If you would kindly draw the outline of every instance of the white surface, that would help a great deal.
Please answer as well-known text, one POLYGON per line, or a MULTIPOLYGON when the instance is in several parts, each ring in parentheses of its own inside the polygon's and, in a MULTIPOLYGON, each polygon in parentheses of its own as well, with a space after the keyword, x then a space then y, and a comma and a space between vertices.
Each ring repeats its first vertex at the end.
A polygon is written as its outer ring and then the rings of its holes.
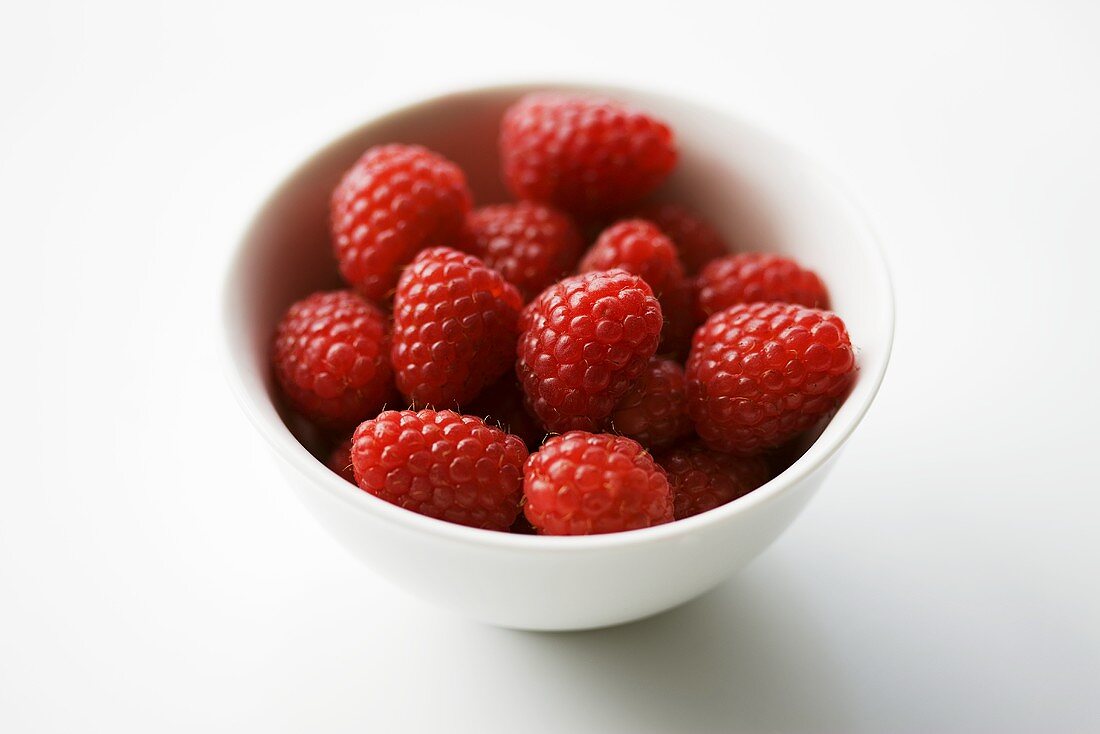
POLYGON ((648 4, 635 21, 591 3, 502 4, 326 5, 280 10, 257 4, 7 4, 0 13, 0 247, 4 257, 4 478, 0 485, 0 731, 524 731, 1085 732, 1100 729, 1100 545, 1094 416, 1099 405, 1095 291, 1100 231, 1099 11, 1094 3, 850 2, 732 4, 721 10, 648 4), (461 83, 507 77, 593 74, 694 94, 746 112, 817 154, 860 194, 888 245, 899 297, 899 337, 883 393, 816 501, 783 539, 732 582, 693 605, 635 626, 577 635, 522 635, 462 622, 411 601, 345 555, 299 507, 225 388, 214 361, 213 285, 241 219, 277 174, 321 140, 395 100, 461 83))
POLYGON ((500 120, 509 104, 539 87, 517 85, 457 91, 379 116, 320 150, 277 186, 247 229, 226 280, 223 317, 229 381, 243 409, 283 462, 288 481, 324 527, 370 568, 423 599, 468 618, 515 629, 549 631, 593 629, 634 621, 672 608, 710 591, 766 549, 791 523, 821 485, 840 450, 872 403, 887 365, 894 327, 893 295, 882 252, 865 219, 829 175, 783 143, 731 115, 680 98, 627 88, 579 87, 582 91, 607 94, 655 113, 681 135, 680 162, 664 190, 670 197, 693 202, 704 216, 735 240, 753 234, 760 248, 787 253, 818 272, 830 286, 830 304, 841 313, 858 351, 859 375, 839 410, 798 462, 779 477, 733 503, 692 518, 636 532, 553 539, 487 532, 427 519, 362 492, 318 462, 292 434, 272 402, 271 337, 287 304, 332 282, 334 266, 330 247, 303 247, 303 241, 325 243, 329 216, 326 193, 367 147, 401 140, 422 144, 461 164, 475 196, 493 196, 501 188, 498 158, 493 152, 500 120), (715 195, 736 185, 737 199, 715 195), (469 151, 483 151, 478 157, 462 160, 469 151))

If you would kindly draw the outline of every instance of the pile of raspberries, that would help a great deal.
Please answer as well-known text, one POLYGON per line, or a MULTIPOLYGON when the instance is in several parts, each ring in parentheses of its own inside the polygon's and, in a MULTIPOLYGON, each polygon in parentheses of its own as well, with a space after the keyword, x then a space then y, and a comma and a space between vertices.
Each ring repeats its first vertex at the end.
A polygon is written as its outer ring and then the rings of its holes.
POLYGON ((645 528, 705 512, 757 489, 790 462, 792 441, 831 415, 850 387, 856 367, 850 339, 842 319, 828 311, 828 294, 819 276, 786 257, 754 252, 731 253, 721 235, 687 207, 649 199, 678 163, 676 141, 668 125, 635 108, 605 98, 538 92, 521 98, 504 113, 498 142, 503 177, 518 201, 475 208, 463 171, 439 154, 414 144, 373 146, 348 170, 331 196, 331 239, 346 289, 312 294, 291 306, 278 326, 272 351, 275 376, 288 405, 332 440, 328 466, 366 492, 416 513, 477 528, 548 535, 583 535, 645 528))

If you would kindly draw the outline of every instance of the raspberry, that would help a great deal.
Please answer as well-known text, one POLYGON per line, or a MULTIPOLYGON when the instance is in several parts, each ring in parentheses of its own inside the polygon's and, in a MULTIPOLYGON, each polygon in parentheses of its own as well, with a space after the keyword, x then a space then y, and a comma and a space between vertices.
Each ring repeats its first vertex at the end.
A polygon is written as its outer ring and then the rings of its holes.
POLYGON ((689 275, 695 275, 710 261, 728 254, 730 250, 723 237, 709 224, 688 208, 678 204, 668 203, 650 205, 639 210, 637 216, 653 222, 672 240, 677 247, 682 264, 689 275))
POLYGON ((514 373, 509 373, 482 391, 478 398, 465 408, 464 413, 483 417, 488 424, 497 426, 509 433, 519 436, 531 450, 537 448, 545 437, 546 433, 537 420, 529 414, 524 405, 523 392, 517 381, 514 373))
POLYGON ((702 320, 697 317, 695 283, 693 278, 685 277, 677 287, 664 294, 661 299, 663 313, 666 320, 663 328, 659 352, 682 361, 689 349, 694 331, 702 320))
POLYGON ((760 253, 748 253, 726 256, 711 262, 702 270, 697 280, 697 301, 701 319, 737 304, 759 302, 779 302, 797 304, 813 308, 827 308, 828 296, 824 284, 814 272, 802 268, 793 260, 775 255, 760 253))
POLYGON ((326 465, 334 472, 351 483, 356 484, 350 455, 352 443, 350 438, 339 444, 334 448, 326 465))
POLYGON ((674 513, 677 520, 692 516, 725 504, 746 494, 766 483, 770 477, 769 464, 761 457, 741 457, 711 451, 697 442, 690 442, 658 456, 657 461, 666 472, 673 493, 674 513))
POLYGON ((316 293, 292 305, 277 327, 273 350, 273 363, 276 377, 291 406, 310 420, 327 429, 347 429, 380 410, 387 401, 395 397, 389 357, 390 340, 386 330, 386 318, 379 309, 351 290, 316 293))
POLYGON ((659 351, 672 353, 685 351, 695 324, 692 308, 693 292, 687 282, 674 245, 652 222, 636 219, 621 221, 604 230, 582 260, 579 267, 581 273, 618 267, 639 276, 650 286, 660 302, 667 323, 663 332, 659 351))
POLYGON ((686 370, 688 409, 698 434, 710 448, 748 456, 778 445, 809 428, 837 406, 853 380, 855 363, 849 336, 842 320, 832 313, 791 304, 759 303, 735 306, 715 314, 696 332, 686 370))
POLYGON ((649 286, 640 278, 620 270, 584 274, 567 278, 540 294, 523 312, 516 369, 530 409, 548 431, 559 432, 575 429, 600 430, 619 400, 646 368, 649 358, 655 353, 662 324, 661 309, 649 286))
POLYGON ((388 502, 427 516, 473 527, 505 531, 512 525, 519 511, 523 466, 528 453, 520 439, 485 424, 481 419, 448 411, 387 411, 361 424, 355 431, 351 455, 359 488, 388 502))
POLYGON ((485 264, 501 273, 506 279, 518 288, 527 302, 547 287, 572 271, 582 253, 583 243, 575 225, 568 216, 548 206, 532 202, 520 202, 482 207, 473 211, 468 218, 468 227, 471 241, 466 249, 483 260, 485 264))
POLYGON ((677 153, 672 133, 667 125, 631 107, 603 98, 555 93, 536 93, 525 96, 507 110, 503 118, 500 145, 505 180, 516 197, 551 203, 577 214, 595 214, 620 210, 637 202, 663 181, 676 165, 677 153))
POLYGON ((464 237, 465 218, 471 206, 471 197, 464 174, 456 165, 439 155, 419 146, 393 144, 370 148, 344 176, 331 197, 331 223, 335 251, 343 278, 367 297, 379 301, 387 298, 397 281, 402 268, 425 246, 458 244, 464 237))
POLYGON ((611 425, 616 432, 634 439, 651 450, 668 446, 692 430, 691 423, 686 408, 686 396, 683 369, 673 360, 654 358, 649 361, 647 370, 620 400, 611 416, 611 425))
POLYGON ((673 244, 653 223, 639 219, 621 221, 604 230, 582 259, 578 269, 583 273, 614 268, 621 268, 642 278, 659 298, 667 291, 680 284, 684 277, 683 269, 673 244))
POLYGON ((392 358, 398 390, 416 406, 458 406, 470 401, 486 386, 508 371, 515 359, 515 345, 519 332, 517 324, 522 302, 518 291, 499 274, 471 255, 440 247, 422 251, 401 276, 395 296, 392 358))
POLYGON ((643 528, 672 521, 673 511, 671 491, 664 472, 638 443, 628 438, 611 435, 574 431, 548 439, 539 451, 530 455, 524 470, 525 516, 541 535, 582 535, 614 532, 643 528))

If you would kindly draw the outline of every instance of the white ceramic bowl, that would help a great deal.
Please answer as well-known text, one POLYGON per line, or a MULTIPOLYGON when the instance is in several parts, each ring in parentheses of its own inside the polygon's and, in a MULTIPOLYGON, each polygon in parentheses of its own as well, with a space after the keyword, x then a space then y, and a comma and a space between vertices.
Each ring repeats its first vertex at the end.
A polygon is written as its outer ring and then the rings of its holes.
POLYGON ((328 470, 295 439, 277 409, 268 358, 274 326, 288 304, 316 289, 335 287, 338 281, 327 235, 327 197, 340 176, 369 145, 391 142, 421 143, 453 159, 466 171, 478 204, 509 200, 497 173, 496 141, 499 119, 507 105, 536 86, 491 87, 460 92, 399 109, 370 121, 313 155, 280 184, 258 211, 239 245, 224 288, 224 324, 231 382, 247 415, 274 449, 290 485, 325 528, 363 562, 412 593, 469 617, 508 627, 541 630, 583 629, 627 622, 674 607, 711 589, 771 544, 807 504, 872 401, 886 370, 893 333, 893 296, 882 254, 863 217, 829 177, 786 145, 737 118, 695 102, 629 89, 555 84, 555 88, 603 92, 651 111, 672 125, 680 144, 681 162, 664 190, 669 199, 690 203, 723 230, 735 247, 788 253, 818 272, 829 286, 835 310, 845 319, 857 350, 859 376, 849 397, 807 452, 777 478, 743 498, 699 516, 649 529, 587 537, 538 537, 477 530, 424 517, 368 495, 328 470))

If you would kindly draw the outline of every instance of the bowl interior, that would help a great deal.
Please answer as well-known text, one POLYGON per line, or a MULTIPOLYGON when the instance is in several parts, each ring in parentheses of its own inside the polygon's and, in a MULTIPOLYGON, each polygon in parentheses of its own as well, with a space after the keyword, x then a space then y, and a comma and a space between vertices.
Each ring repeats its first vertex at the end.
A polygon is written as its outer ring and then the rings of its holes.
MULTIPOLYGON (((851 394, 818 439, 783 476, 745 498, 781 491, 785 479, 812 470, 838 448, 868 407, 884 373, 892 339, 893 307, 889 280, 878 246, 862 219, 834 182, 798 153, 735 117, 675 98, 632 90, 554 85, 559 88, 599 91, 636 104, 665 119, 675 129, 682 156, 676 172, 656 195, 658 199, 690 204, 719 228, 737 251, 759 250, 787 253, 818 272, 829 286, 833 308, 847 322, 857 354, 860 372, 851 394)), ((225 319, 232 374, 247 413, 281 452, 304 452, 289 434, 293 419, 280 417, 268 362, 269 344, 276 324, 287 305, 315 290, 340 287, 327 229, 328 195, 344 171, 371 145, 394 142, 423 144, 457 162, 467 174, 477 206, 511 199, 500 179, 496 149, 499 121, 505 108, 525 92, 544 87, 487 88, 449 95, 407 107, 368 123, 321 150, 293 173, 266 201, 246 233, 226 283, 225 319)), ((311 444, 309 433, 293 426, 303 444, 311 444)), ((699 517, 735 510, 728 506, 699 517)), ((328 471, 315 461, 318 476, 328 471)), ((318 480, 337 486, 332 476, 318 480)), ((348 485, 340 491, 361 495, 348 485)))

